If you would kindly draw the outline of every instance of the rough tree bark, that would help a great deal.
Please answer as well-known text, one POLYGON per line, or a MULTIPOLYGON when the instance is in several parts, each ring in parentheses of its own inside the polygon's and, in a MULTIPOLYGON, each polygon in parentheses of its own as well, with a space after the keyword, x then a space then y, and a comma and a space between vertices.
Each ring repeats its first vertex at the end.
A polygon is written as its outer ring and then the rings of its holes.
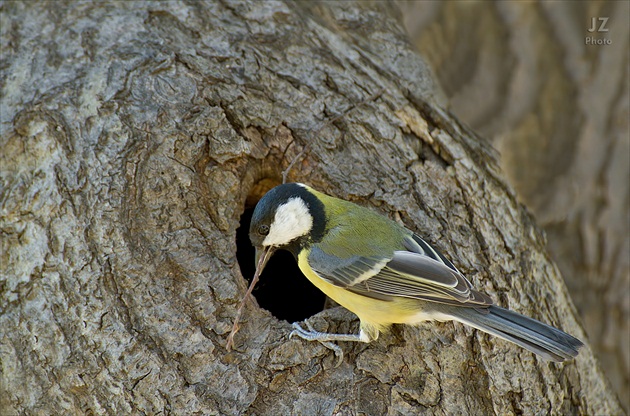
MULTIPOLYGON (((301 150, 308 149, 289 176, 332 194, 373 207, 415 229, 451 257, 479 288, 492 295, 498 303, 558 326, 585 339, 562 279, 546 252, 544 239, 499 172, 496 155, 486 143, 441 109, 424 64, 407 43, 393 8, 387 4, 255 2, 70 4, 48 3, 3 3, 2 8, 2 130, 0 338, 1 381, 0 408, 6 414, 364 414, 617 413, 621 411, 588 345, 575 361, 563 364, 547 363, 522 350, 459 325, 431 324, 417 328, 399 327, 371 345, 343 345, 347 358, 337 369, 331 352, 318 344, 286 339, 291 325, 250 304, 233 352, 227 353, 223 347, 245 284, 236 260, 235 233, 247 199, 255 200, 301 150), (375 94, 379 96, 333 123, 326 122, 375 94)), ((356 330, 356 321, 340 308, 332 308, 315 318, 333 330, 356 330)))
POLYGON ((630 208, 630 131, 629 120, 630 94, 628 56, 630 49, 630 2, 604 1, 567 2, 405 2, 405 21, 419 50, 427 59, 451 103, 452 113, 491 140, 501 154, 500 165, 519 196, 533 212, 548 237, 549 250, 560 268, 593 346, 627 411, 630 407, 630 227, 628 212, 630 208))

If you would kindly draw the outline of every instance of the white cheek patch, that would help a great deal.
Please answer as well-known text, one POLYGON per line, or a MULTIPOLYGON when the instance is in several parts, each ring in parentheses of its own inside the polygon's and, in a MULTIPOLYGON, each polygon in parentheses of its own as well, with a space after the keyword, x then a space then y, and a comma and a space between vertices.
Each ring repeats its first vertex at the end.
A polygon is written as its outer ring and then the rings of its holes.
POLYGON ((298 197, 290 198, 285 204, 279 206, 276 212, 273 222, 270 227, 269 233, 263 241, 263 246, 281 246, 287 244, 293 240, 306 234, 311 231, 313 223, 313 219, 304 201, 298 197))

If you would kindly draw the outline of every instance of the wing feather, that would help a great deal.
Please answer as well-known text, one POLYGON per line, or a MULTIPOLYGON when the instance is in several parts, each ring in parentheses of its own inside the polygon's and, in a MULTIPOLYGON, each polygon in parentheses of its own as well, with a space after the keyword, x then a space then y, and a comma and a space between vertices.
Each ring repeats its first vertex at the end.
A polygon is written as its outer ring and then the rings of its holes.
POLYGON ((394 251, 390 257, 383 256, 365 257, 355 255, 343 260, 329 255, 317 247, 313 247, 309 256, 309 262, 316 273, 328 282, 365 296, 383 300, 390 300, 394 297, 403 297, 471 307, 482 307, 492 305, 493 301, 486 295, 473 289, 471 284, 450 262, 418 236, 413 235, 405 241, 404 246, 407 250, 394 251))

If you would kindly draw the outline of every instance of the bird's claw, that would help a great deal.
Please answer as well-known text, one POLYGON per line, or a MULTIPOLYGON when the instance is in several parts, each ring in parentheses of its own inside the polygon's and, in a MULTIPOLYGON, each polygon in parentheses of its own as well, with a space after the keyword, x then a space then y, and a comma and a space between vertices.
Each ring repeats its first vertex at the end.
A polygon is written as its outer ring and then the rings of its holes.
POLYGON ((294 329, 289 335, 289 339, 293 338, 293 336, 297 336, 303 339, 310 341, 318 341, 327 348, 333 351, 337 358, 337 362, 335 367, 339 367, 343 360, 343 349, 333 342, 320 339, 330 334, 328 334, 321 332, 315 330, 312 325, 309 321, 305 321, 308 330, 304 330, 298 322, 291 324, 294 329))

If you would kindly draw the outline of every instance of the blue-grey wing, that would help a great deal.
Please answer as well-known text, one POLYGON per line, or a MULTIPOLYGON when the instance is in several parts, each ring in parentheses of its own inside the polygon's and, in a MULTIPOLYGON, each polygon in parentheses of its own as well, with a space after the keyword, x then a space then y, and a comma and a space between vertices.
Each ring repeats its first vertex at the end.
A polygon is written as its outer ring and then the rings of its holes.
POLYGON ((309 255, 309 263, 312 269, 322 278, 332 284, 343 287, 350 287, 358 283, 362 280, 372 277, 377 273, 390 261, 392 257, 381 256, 367 257, 356 255, 345 258, 341 258, 327 254, 320 247, 314 246, 309 255))
POLYGON ((404 243, 406 250, 395 251, 389 256, 362 257, 357 255, 342 259, 327 254, 318 247, 313 247, 309 256, 309 262, 313 270, 322 278, 330 283, 365 296, 389 301, 394 297, 404 297, 457 305, 462 306, 481 307, 491 305, 492 301, 488 296, 474 290, 471 284, 450 262, 418 236, 412 235, 404 243))

